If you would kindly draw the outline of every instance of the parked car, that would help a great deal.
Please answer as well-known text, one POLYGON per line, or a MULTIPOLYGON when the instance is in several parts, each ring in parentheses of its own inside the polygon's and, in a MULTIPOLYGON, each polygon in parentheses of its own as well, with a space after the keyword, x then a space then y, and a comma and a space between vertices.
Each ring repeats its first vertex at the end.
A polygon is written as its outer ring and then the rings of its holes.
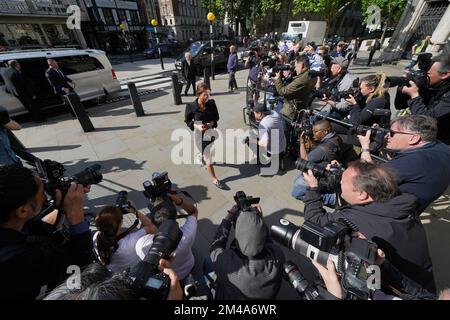
MULTIPOLYGON (((175 61, 175 68, 180 71, 182 62, 184 59, 184 53, 186 52, 190 52, 192 56, 192 60, 196 69, 196 72, 199 76, 203 74, 203 68, 210 68, 211 64, 211 48, 210 41, 198 41, 191 44, 186 51, 182 53, 175 61)), ((228 60, 229 54, 229 47, 231 46, 231 42, 227 40, 213 40, 214 52, 214 61, 215 69, 226 68, 228 60)))
MULTIPOLYGON (((81 101, 93 100, 100 98, 104 98, 110 94, 121 91, 121 86, 117 78, 114 70, 104 51, 87 49, 83 50, 71 49, 42 49, 40 50, 30 50, 8 51, 0 53, 0 68, 7 67, 6 63, 10 60, 16 60, 20 63, 22 72, 26 74, 33 82, 37 90, 37 104, 40 108, 51 106, 62 105, 62 101, 60 96, 54 94, 53 89, 48 82, 44 72, 48 69, 47 58, 53 58, 57 60, 64 74, 73 80, 75 84, 75 91, 80 97, 81 101)), ((0 105, 6 108, 11 116, 28 112, 15 96, 6 92, 5 83, 0 75, 0 105)))
MULTIPOLYGON (((160 45, 161 55, 164 57, 174 57, 178 55, 179 55, 182 50, 181 46, 179 44, 173 43, 161 43, 160 45)), ((159 58, 159 53, 158 46, 156 43, 155 45, 151 47, 144 50, 144 57, 147 58, 159 58)))

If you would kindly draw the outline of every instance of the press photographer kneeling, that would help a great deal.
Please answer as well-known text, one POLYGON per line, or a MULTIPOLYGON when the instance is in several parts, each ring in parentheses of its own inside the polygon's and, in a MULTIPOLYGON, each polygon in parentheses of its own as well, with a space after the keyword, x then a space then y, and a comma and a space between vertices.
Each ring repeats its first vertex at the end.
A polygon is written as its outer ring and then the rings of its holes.
MULTIPOLYGON (((325 165, 335 160, 342 162, 343 143, 341 139, 332 129, 330 122, 326 120, 319 120, 312 126, 312 130, 308 133, 302 130, 300 137, 300 159, 316 164, 325 165), (307 150, 307 145, 308 145, 309 153, 307 150)), ((299 200, 303 200, 308 186, 302 175, 299 175, 294 182, 291 193, 293 197, 299 200)), ((336 200, 335 193, 323 193, 323 200, 325 205, 334 205, 336 200)))
POLYGON ((348 168, 343 172, 341 182, 342 197, 348 204, 333 212, 328 212, 323 208, 322 197, 318 188, 318 182, 310 169, 303 175, 309 186, 304 199, 305 205, 305 220, 322 226, 331 221, 341 218, 346 219, 356 226, 367 238, 375 242, 386 254, 387 259, 402 272, 431 292, 435 293, 435 286, 431 260, 429 254, 425 231, 420 221, 410 218, 416 214, 417 206, 417 198, 409 194, 401 194, 394 177, 386 167, 368 162, 357 161, 349 164, 348 168))

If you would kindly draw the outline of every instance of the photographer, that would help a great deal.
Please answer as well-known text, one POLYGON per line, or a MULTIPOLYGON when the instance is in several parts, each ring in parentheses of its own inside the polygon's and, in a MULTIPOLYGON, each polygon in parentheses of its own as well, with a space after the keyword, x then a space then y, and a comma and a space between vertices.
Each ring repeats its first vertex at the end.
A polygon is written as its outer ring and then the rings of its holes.
POLYGON ((284 153, 286 149, 286 139, 284 131, 284 127, 282 119, 276 111, 271 110, 267 110, 267 107, 263 104, 257 103, 253 110, 254 117, 257 122, 258 120, 258 146, 263 148, 267 150, 270 157, 280 155, 284 153), (272 139, 278 137, 278 140, 274 140, 272 139))
MULTIPOLYGON (((399 118, 392 121, 389 134, 385 136, 386 144, 386 148, 391 154, 391 158, 386 164, 393 172, 401 192, 408 193, 415 195, 418 199, 419 206, 417 214, 421 214, 431 203, 444 193, 448 187, 450 182, 450 149, 444 144, 436 140, 437 130, 437 121, 429 116, 417 115, 399 118)), ((358 136, 362 150, 361 159, 367 161, 372 161, 369 150, 370 138, 370 131, 364 136, 358 136)))
MULTIPOLYGON (((40 179, 29 169, 18 166, 2 166, 0 170, 0 196, 2 200, 2 205, 0 211, 0 273, 2 288, 0 299, 32 299, 41 298, 47 291, 52 289, 68 276, 67 267, 71 265, 83 266, 89 264, 92 260, 92 240, 88 223, 84 218, 83 207, 83 200, 84 190, 83 185, 71 184, 64 199, 63 206, 65 217, 69 225, 69 232, 68 239, 62 243, 53 241, 47 237, 35 238, 33 233, 27 234, 24 226, 38 216, 45 202, 44 186, 40 179)), ((56 190, 56 205, 62 201, 61 191, 56 190)))
POLYGON ((309 58, 305 55, 299 55, 295 61, 295 69, 296 75, 289 84, 283 85, 282 78, 282 73, 280 70, 275 77, 275 86, 278 94, 284 98, 283 106, 281 110, 282 114, 291 120, 293 119, 297 110, 305 109, 312 86, 308 72, 309 68, 309 58))
POLYGON ((11 144, 8 133, 8 130, 19 130, 22 128, 20 124, 15 121, 10 119, 9 115, 6 109, 0 106, 0 165, 22 165, 21 161, 12 149, 11 144))
MULTIPOLYGON (((357 77, 348 71, 349 63, 349 59, 342 57, 336 57, 331 60, 331 64, 330 73, 331 77, 323 86, 331 91, 334 89, 338 92, 343 92, 348 90, 352 88, 353 84, 357 77)), ((331 96, 329 99, 325 98, 322 99, 325 103, 331 106, 331 108, 329 116, 336 119, 341 120, 348 116, 349 112, 352 107, 351 103, 345 100, 345 98, 341 98, 340 101, 334 101, 331 96)))
MULTIPOLYGON (((375 264, 380 266, 381 274, 381 279, 383 283, 382 288, 376 290, 372 293, 371 300, 436 300, 437 296, 429 292, 421 286, 403 274, 388 261, 385 258, 385 254, 382 250, 378 249, 375 264)), ((330 258, 325 267, 314 261, 311 262, 316 268, 320 274, 324 282, 326 289, 335 297, 339 299, 344 299, 346 296, 346 292, 342 285, 340 276, 337 272, 333 262, 330 258)), ((360 234, 359 238, 366 238, 360 234)))
MULTIPOLYGON (((158 228, 164 221, 177 218, 177 210, 175 204, 188 213, 185 223, 180 228, 183 234, 183 236, 175 251, 175 259, 171 264, 179 279, 182 281, 188 276, 194 266, 195 262, 192 251, 192 247, 194 243, 197 230, 197 224, 198 212, 195 206, 182 198, 179 194, 175 194, 167 193, 168 200, 164 200, 160 198, 156 201, 149 215, 150 219, 155 227, 158 228)), ((135 250, 140 259, 144 259, 144 258, 148 251, 152 247, 155 232, 152 232, 144 236, 139 239, 136 244, 135 250)))
POLYGON ((383 126, 383 124, 389 121, 386 116, 377 116, 375 112, 378 109, 390 110, 390 97, 388 92, 385 88, 386 74, 378 74, 376 75, 370 75, 365 77, 360 80, 359 92, 361 101, 357 101, 353 95, 351 95, 345 100, 352 106, 349 115, 349 122, 354 125, 362 125, 371 126, 376 123, 383 126))
POLYGON ((217 123, 219 119, 219 115, 215 101, 210 99, 211 91, 210 87, 204 83, 199 83, 196 90, 197 98, 194 102, 187 104, 185 110, 185 122, 192 131, 197 130, 201 132, 201 141, 196 140, 197 147, 201 153, 199 156, 202 164, 205 163, 208 173, 212 178, 212 182, 218 189, 224 189, 225 186, 217 177, 214 170, 211 157, 208 146, 214 142, 213 136, 209 136, 210 140, 205 139, 206 132, 217 127, 217 123))
POLYGON ((157 232, 157 227, 153 225, 150 219, 136 209, 134 205, 130 205, 127 211, 136 215, 136 223, 129 228, 123 228, 122 225, 124 212, 119 208, 115 206, 106 206, 98 213, 95 219, 95 224, 98 231, 94 234, 93 239, 95 247, 95 251, 101 263, 114 273, 123 271, 139 262, 140 260, 135 251, 135 246, 139 238, 147 234, 157 232), (142 223, 142 228, 138 230, 133 230, 137 225, 138 220, 142 223))
MULTIPOLYGON (((313 137, 311 138, 305 135, 303 130, 300 136, 300 158, 316 164, 327 164, 334 160, 342 161, 341 156, 343 145, 342 139, 333 131, 330 123, 326 120, 320 120, 314 124, 312 128, 313 137), (311 141, 316 146, 308 153, 306 149, 306 144, 310 145, 311 141)), ((291 195, 298 200, 303 200, 308 185, 301 174, 295 180, 292 188, 291 195)), ((325 205, 334 205, 336 200, 334 193, 323 194, 323 200, 325 205)))
POLYGON ((215 300, 224 300, 265 299, 275 299, 281 286, 283 265, 285 259, 283 253, 279 247, 273 244, 268 233, 268 229, 262 217, 262 213, 260 208, 251 207, 247 210, 241 212, 236 204, 228 213, 217 230, 210 248, 210 257, 217 275, 215 300), (235 229, 235 239, 227 249, 227 242, 233 225, 235 229))
POLYGON ((289 50, 288 59, 288 63, 294 62, 298 56, 301 48, 301 41, 297 41, 292 47, 290 51, 289 50))
POLYGON ((328 222, 339 218, 343 218, 355 225, 357 229, 386 253, 386 257, 396 268, 431 292, 435 292, 435 287, 431 261, 429 254, 425 231, 420 221, 411 218, 416 214, 417 206, 417 198, 410 194, 401 194, 394 177, 386 167, 367 162, 357 161, 349 164, 348 168, 343 172, 341 182, 342 197, 348 204, 333 212, 327 212, 323 207, 322 198, 318 188, 318 182, 310 170, 303 175, 309 186, 304 199, 305 205, 305 219, 322 226, 328 222))
POLYGON ((316 48, 315 43, 311 42, 306 45, 306 46, 303 51, 303 53, 307 55, 309 59, 310 66, 310 70, 314 70, 319 71, 324 68, 324 61, 322 57, 322 56, 317 53, 316 52, 316 48))
POLYGON ((428 115, 438 120, 438 133, 437 138, 448 145, 450 142, 450 60, 450 53, 443 54, 433 60, 434 62, 427 74, 429 78, 429 86, 425 95, 429 99, 419 95, 419 87, 412 81, 410 81, 410 87, 406 86, 402 87, 402 93, 409 95, 408 105, 413 115, 428 115))

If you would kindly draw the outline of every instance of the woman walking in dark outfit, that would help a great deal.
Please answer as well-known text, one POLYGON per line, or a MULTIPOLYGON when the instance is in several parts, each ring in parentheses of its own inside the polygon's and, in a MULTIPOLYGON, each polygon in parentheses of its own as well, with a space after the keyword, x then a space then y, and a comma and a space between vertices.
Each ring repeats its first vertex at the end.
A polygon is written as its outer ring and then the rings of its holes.
POLYGON ((216 128, 219 117, 217 107, 214 100, 210 100, 211 89, 206 83, 198 83, 196 90, 197 98, 194 102, 186 104, 185 115, 185 121, 191 130, 198 130, 202 132, 202 138, 201 145, 196 145, 201 151, 202 162, 204 161, 207 170, 212 179, 213 184, 220 189, 224 189, 225 187, 221 181, 216 177, 212 162, 211 156, 208 149, 205 152, 205 148, 215 140, 203 141, 205 134, 209 129, 216 128))
POLYGON ((182 63, 182 74, 187 82, 186 85, 185 89, 185 93, 186 97, 188 94, 188 90, 192 84, 193 92, 194 97, 196 93, 195 91, 196 73, 195 68, 192 62, 192 56, 189 52, 185 52, 185 59, 182 63))

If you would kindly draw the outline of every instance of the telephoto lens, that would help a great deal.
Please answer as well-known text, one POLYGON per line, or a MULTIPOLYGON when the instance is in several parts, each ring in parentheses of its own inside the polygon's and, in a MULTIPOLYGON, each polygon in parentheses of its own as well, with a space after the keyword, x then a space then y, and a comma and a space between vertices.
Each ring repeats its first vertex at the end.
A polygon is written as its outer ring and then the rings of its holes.
POLYGON ((302 297, 303 297, 307 300, 321 300, 320 294, 316 288, 308 282, 306 278, 302 275, 297 265, 291 261, 287 261, 283 266, 285 276, 287 279, 302 297))
POLYGON ((90 185, 97 184, 102 181, 102 175, 100 171, 101 169, 101 165, 97 164, 91 166, 86 168, 82 171, 70 177, 70 182, 75 182, 79 184, 81 184, 85 186, 90 185))
POLYGON ((317 177, 322 177, 326 175, 326 168, 322 166, 306 160, 299 158, 295 163, 295 168, 300 171, 302 172, 306 172, 310 169, 312 171, 314 176, 317 177))

